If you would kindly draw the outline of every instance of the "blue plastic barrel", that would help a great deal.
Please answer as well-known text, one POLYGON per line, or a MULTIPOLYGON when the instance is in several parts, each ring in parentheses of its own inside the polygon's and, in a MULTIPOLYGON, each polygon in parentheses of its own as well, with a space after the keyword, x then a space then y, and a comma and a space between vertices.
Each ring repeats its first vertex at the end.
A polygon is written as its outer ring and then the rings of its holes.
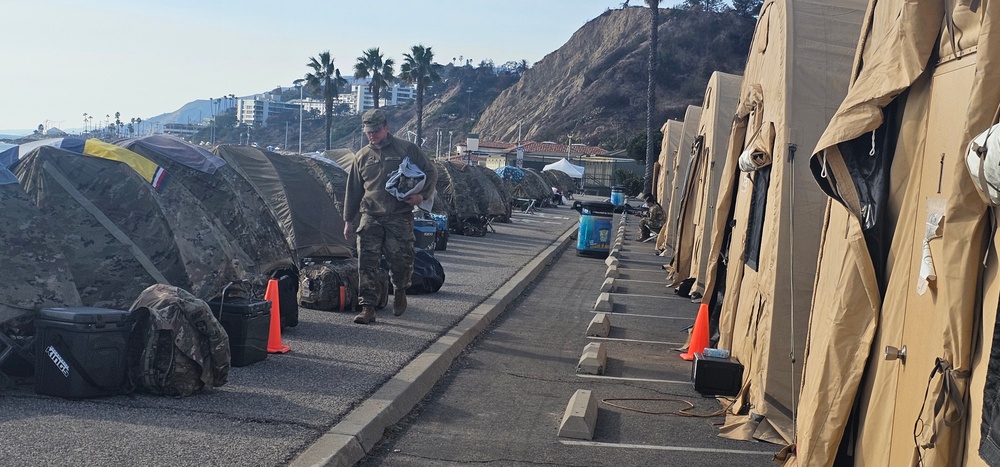
POLYGON ((581 214, 578 232, 577 251, 579 255, 605 257, 609 254, 612 238, 612 221, 615 205, 604 202, 578 202, 572 207, 581 214))
POLYGON ((625 204, 625 195, 623 187, 619 186, 613 186, 611 193, 611 203, 615 206, 619 207, 625 204))

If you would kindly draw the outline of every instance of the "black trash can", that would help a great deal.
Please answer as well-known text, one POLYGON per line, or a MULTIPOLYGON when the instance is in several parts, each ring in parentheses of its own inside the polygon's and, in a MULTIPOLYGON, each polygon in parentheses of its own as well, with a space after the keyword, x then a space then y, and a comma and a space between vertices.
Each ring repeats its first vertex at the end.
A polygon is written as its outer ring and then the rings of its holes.
POLYGON ((579 255, 602 257, 607 257, 610 251, 612 227, 612 220, 614 213, 615 205, 604 202, 578 202, 573 204, 573 209, 581 213, 578 233, 577 250, 579 255))

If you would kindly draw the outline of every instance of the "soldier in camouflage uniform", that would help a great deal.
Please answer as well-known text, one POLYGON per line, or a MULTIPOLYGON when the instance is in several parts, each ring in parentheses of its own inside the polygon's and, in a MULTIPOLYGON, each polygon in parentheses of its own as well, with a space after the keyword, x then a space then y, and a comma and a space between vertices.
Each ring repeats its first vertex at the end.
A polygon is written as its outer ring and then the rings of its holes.
POLYGON ((359 302, 362 308, 353 321, 362 325, 374 322, 378 287, 377 280, 380 257, 384 255, 389 262, 394 293, 393 314, 400 317, 407 308, 406 289, 410 284, 414 258, 413 207, 433 195, 437 180, 436 169, 416 145, 391 135, 382 109, 371 109, 362 115, 363 130, 370 143, 359 151, 349 167, 344 208, 345 236, 349 241, 356 233, 359 271, 359 302), (398 168, 404 157, 420 168, 426 176, 423 190, 400 201, 385 189, 390 173, 398 168), (360 212, 361 217, 357 227, 353 222, 360 212))
POLYGON ((643 198, 648 209, 648 215, 640 220, 640 234, 639 241, 643 241, 651 237, 651 232, 659 232, 666 220, 666 216, 662 208, 657 202, 656 197, 652 194, 646 194, 643 198))

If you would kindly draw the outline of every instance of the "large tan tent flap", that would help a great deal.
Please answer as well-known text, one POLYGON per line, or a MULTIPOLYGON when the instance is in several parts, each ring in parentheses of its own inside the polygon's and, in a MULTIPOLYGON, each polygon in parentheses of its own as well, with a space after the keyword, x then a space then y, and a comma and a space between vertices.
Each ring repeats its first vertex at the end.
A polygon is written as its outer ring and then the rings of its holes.
POLYGON ((686 213, 690 215, 690 223, 693 227, 693 237, 691 243, 679 245, 680 249, 691 248, 691 262, 690 277, 695 279, 690 293, 694 297, 700 296, 705 290, 706 275, 711 245, 711 237, 718 197, 730 130, 740 97, 741 76, 716 71, 710 77, 706 93, 697 138, 701 138, 703 144, 700 148, 698 169, 692 189, 693 195, 688 201, 693 209, 688 209, 686 213))
MULTIPOLYGON (((661 129, 663 136, 659 158, 660 171, 657 178, 656 194, 658 203, 664 208, 665 214, 670 205, 672 193, 673 172, 676 164, 677 150, 680 142, 683 129, 683 122, 672 120, 667 120, 661 129)), ((672 254, 672 252, 666 252, 667 244, 667 222, 661 228, 656 239, 655 249, 666 254, 672 254)))
MULTIPOLYGON (((819 184, 831 197, 816 282, 798 425, 796 453, 786 465, 832 465, 843 437, 849 436, 856 465, 958 465, 973 461, 974 446, 964 440, 970 423, 957 423, 968 410, 963 402, 980 396, 966 393, 969 374, 984 371, 984 359, 973 360, 972 349, 981 297, 980 283, 986 210, 963 166, 965 149, 970 137, 988 126, 999 103, 994 48, 989 47, 990 18, 1000 17, 991 3, 879 1, 870 7, 855 66, 855 79, 846 98, 818 144, 810 164, 819 184), (932 255, 938 275, 920 294, 918 269, 925 252, 932 255), (925 249, 926 226, 937 202, 945 204, 940 238, 931 238, 925 249), (852 407, 856 414, 856 428, 847 429, 852 407)), ((997 290, 996 274, 988 274, 986 288, 997 290)), ((994 251, 989 257, 986 272, 996 268, 994 251)), ((996 309, 984 312, 995 318, 996 309)))
POLYGON ((668 271, 668 284, 688 277, 689 257, 680 258, 676 249, 677 243, 681 234, 681 214, 680 209, 686 178, 691 161, 690 157, 702 110, 700 106, 688 106, 685 112, 685 116, 680 139, 674 159, 673 178, 671 185, 671 193, 668 204, 662 204, 667 216, 664 226, 665 238, 665 247, 664 254, 669 258, 668 271))
POLYGON ((698 277, 706 282, 703 303, 709 305, 711 322, 718 322, 721 348, 727 348, 744 366, 743 387, 719 435, 740 439, 756 439, 782 444, 793 442, 801 368, 825 198, 812 184, 812 175, 801 153, 814 145, 846 93, 864 7, 863 0, 825 2, 779 0, 766 2, 761 10, 742 83, 719 185, 705 273, 698 277), (739 171, 740 155, 747 151, 756 161, 752 171, 739 171))

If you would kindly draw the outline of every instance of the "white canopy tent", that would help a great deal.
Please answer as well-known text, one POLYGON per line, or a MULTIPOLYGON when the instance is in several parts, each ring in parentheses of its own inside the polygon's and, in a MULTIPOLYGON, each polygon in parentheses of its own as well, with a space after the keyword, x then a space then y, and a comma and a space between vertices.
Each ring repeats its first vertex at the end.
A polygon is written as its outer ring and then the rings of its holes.
POLYGON ((554 163, 543 166, 543 171, 553 170, 557 170, 567 174, 572 178, 578 179, 582 179, 584 174, 584 167, 571 164, 566 158, 564 158, 554 163))

